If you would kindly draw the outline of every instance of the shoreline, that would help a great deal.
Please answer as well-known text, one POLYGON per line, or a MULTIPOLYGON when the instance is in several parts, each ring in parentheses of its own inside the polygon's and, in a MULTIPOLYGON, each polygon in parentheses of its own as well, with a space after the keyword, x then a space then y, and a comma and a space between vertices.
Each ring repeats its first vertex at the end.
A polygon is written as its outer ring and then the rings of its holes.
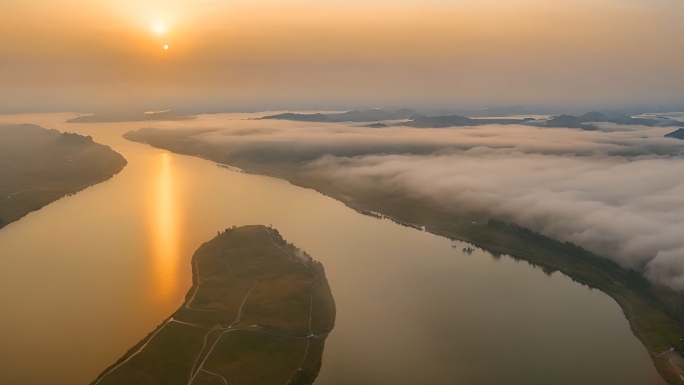
POLYGON ((27 155, 49 155, 34 167, 13 169, 0 169, 0 178, 5 178, 5 188, 12 192, 0 198, 0 229, 23 218, 27 215, 66 197, 73 195, 111 179, 122 171, 128 163, 122 155, 108 146, 93 141, 91 137, 41 127, 29 124, 0 125, 0 139, 7 137, 20 143, 13 145, 17 148, 23 148, 20 155, 10 153, 10 156, 1 156, 4 150, 0 142, 0 162, 9 160, 20 163, 31 163, 25 159, 27 155), (64 170, 65 165, 78 169, 75 171, 92 173, 71 181, 65 180, 67 175, 75 170, 64 170), (16 175, 26 177, 30 182, 24 181, 16 175))
MULTIPOLYGON (((289 383, 305 385, 311 384, 320 371, 324 341, 334 327, 335 305, 322 265, 301 251, 309 260, 301 260, 285 249, 300 250, 284 241, 277 230, 261 225, 250 225, 218 232, 217 236, 201 245, 191 258, 192 284, 179 308, 115 362, 104 370, 89 384, 109 383, 108 375, 115 375, 114 383, 139 377, 152 378, 159 373, 156 364, 170 362, 163 357, 155 357, 151 362, 149 357, 137 359, 132 368, 123 366, 145 351, 149 344, 151 350, 160 349, 159 342, 154 339, 166 326, 173 324, 185 325, 193 330, 205 330, 204 342, 190 370, 190 383, 204 380, 205 373, 222 376, 215 371, 230 370, 223 368, 208 370, 203 367, 223 336, 230 332, 244 333, 282 341, 301 341, 306 339, 306 349, 298 369, 289 374, 289 383), (244 309, 249 297, 252 307, 257 306, 264 300, 264 294, 253 293, 259 281, 261 290, 266 292, 268 299, 272 301, 273 290, 282 290, 280 279, 292 278, 295 285, 300 285, 298 276, 303 270, 309 271, 315 284, 310 288, 305 286, 307 300, 306 325, 284 324, 281 318, 269 316, 264 318, 252 309, 244 309), (234 296, 235 291, 245 279, 244 274, 254 274, 265 279, 253 282, 245 296, 239 295, 240 304, 235 315, 231 306, 234 298, 221 296, 234 296), (236 260, 237 264, 226 264, 221 246, 229 236, 242 247, 248 248, 246 257, 243 249, 236 249, 227 256, 236 260), (203 263, 210 273, 203 281, 198 263, 203 263), (257 239, 261 233, 262 228, 268 235, 270 242, 257 239), (248 249, 254 244, 268 244, 265 249, 248 249), (211 287, 198 295, 202 283, 209 283, 211 287), (218 333, 209 345, 207 339, 213 333, 218 333), (189 306, 199 297, 199 305, 189 306), (259 270, 250 264, 258 262, 259 270), (232 269, 241 270, 237 276, 232 269), (265 252, 270 248, 278 251, 265 252), (275 274, 279 280, 273 281, 275 274), (207 304, 206 299, 214 300, 207 304), (222 281, 227 286, 220 286, 222 281), (226 311, 230 317, 226 319, 226 311), (214 249, 216 243, 220 246, 214 249)), ((284 318, 297 316, 296 310, 290 310, 285 306, 291 303, 292 288, 287 286, 283 293, 282 302, 266 302, 270 306, 277 304, 285 309, 284 318)), ((190 337, 182 332, 165 331, 162 340, 180 336, 186 339, 190 337)), ((177 376, 173 378, 173 384, 188 381, 177 376)), ((179 356, 189 352, 179 348, 181 352, 170 352, 179 356)), ((274 358, 282 363, 282 355, 274 358)), ((181 368, 180 377, 187 372, 181 368)))
MULTIPOLYGON (((360 214, 378 218, 378 214, 400 225, 410 227, 449 239, 463 241, 493 253, 523 260, 549 273, 558 271, 579 283, 599 290, 610 297, 620 306, 632 332, 646 349, 658 373, 669 385, 684 385, 684 371, 673 364, 670 356, 682 357, 674 350, 667 354, 662 354, 674 347, 672 342, 684 334, 684 323, 665 314, 662 303, 652 300, 649 295, 628 280, 630 271, 613 262, 573 245, 583 253, 589 253, 596 259, 589 262, 575 256, 557 252, 535 243, 497 230, 486 224, 479 224, 452 213, 430 207, 426 203, 403 198, 382 199, 357 194, 308 177, 291 165, 282 166, 257 164, 245 159, 225 156, 217 149, 196 154, 183 148, 176 148, 170 143, 157 147, 149 137, 143 143, 182 155, 191 156, 238 168, 247 173, 283 179, 296 186, 310 189, 339 201, 360 214), (612 266, 601 266, 606 263, 612 266)), ((546 241, 563 245, 559 242, 535 233, 546 241)), ((126 139, 136 142, 143 142, 126 135, 126 139)))

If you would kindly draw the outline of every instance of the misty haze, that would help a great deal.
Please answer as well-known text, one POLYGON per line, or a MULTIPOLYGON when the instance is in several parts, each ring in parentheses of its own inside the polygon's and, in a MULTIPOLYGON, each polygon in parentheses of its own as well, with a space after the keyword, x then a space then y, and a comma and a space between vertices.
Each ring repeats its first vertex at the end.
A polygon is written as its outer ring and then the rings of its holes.
POLYGON ((403 1, 332 2, 264 0, 252 2, 4 0, 0 10, 0 384, 107 385, 230 385, 518 384, 684 385, 684 97, 683 4, 670 1, 562 0, 403 1))

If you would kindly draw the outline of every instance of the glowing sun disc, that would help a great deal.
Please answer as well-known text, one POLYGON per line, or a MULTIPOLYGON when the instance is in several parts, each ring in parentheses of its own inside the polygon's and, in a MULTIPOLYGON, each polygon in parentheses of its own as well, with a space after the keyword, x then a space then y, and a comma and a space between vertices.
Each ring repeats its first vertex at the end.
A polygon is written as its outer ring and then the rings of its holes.
POLYGON ((166 27, 162 21, 155 23, 152 28, 154 32, 160 35, 165 33, 166 31, 166 27))
POLYGON ((168 50, 169 46, 168 45, 164 45, 163 49, 164 47, 164 50, 168 50))

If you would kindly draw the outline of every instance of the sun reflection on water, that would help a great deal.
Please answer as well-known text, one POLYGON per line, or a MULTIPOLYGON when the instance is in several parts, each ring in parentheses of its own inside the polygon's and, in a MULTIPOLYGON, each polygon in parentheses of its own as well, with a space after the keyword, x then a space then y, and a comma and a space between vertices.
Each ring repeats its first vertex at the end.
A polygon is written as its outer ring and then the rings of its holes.
POLYGON ((180 201, 177 195, 177 183, 176 176, 173 171, 172 157, 168 152, 160 155, 157 164, 157 168, 154 172, 156 179, 154 186, 151 191, 149 208, 151 221, 151 227, 152 267, 154 279, 152 292, 157 300, 164 300, 169 298, 178 287, 178 272, 180 257, 179 252, 180 234, 179 207, 180 201))

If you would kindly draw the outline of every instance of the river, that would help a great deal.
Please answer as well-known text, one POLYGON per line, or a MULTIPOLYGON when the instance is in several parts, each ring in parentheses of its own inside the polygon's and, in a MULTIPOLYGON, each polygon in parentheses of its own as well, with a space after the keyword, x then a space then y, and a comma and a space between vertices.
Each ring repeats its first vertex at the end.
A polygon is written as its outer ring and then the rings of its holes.
MULTIPOLYGON (((656 372, 645 349, 633 334, 619 306, 604 293, 584 287, 557 273, 549 276, 528 264, 478 250, 469 255, 461 250, 467 245, 356 213, 335 200, 277 179, 228 171, 202 159, 177 155, 123 139, 120 135, 148 124, 139 123, 66 124, 67 114, 0 116, 0 123, 28 122, 87 135, 121 153, 130 162, 122 172, 110 180, 60 200, 0 230, 0 384, 86 385, 178 308, 191 284, 190 258, 197 247, 230 225, 271 224, 288 240, 323 262, 337 305, 337 325, 327 340, 318 385, 408 384, 570 384, 664 384, 656 372)), ((201 126, 204 119, 222 118, 213 116, 174 125, 201 126)))

